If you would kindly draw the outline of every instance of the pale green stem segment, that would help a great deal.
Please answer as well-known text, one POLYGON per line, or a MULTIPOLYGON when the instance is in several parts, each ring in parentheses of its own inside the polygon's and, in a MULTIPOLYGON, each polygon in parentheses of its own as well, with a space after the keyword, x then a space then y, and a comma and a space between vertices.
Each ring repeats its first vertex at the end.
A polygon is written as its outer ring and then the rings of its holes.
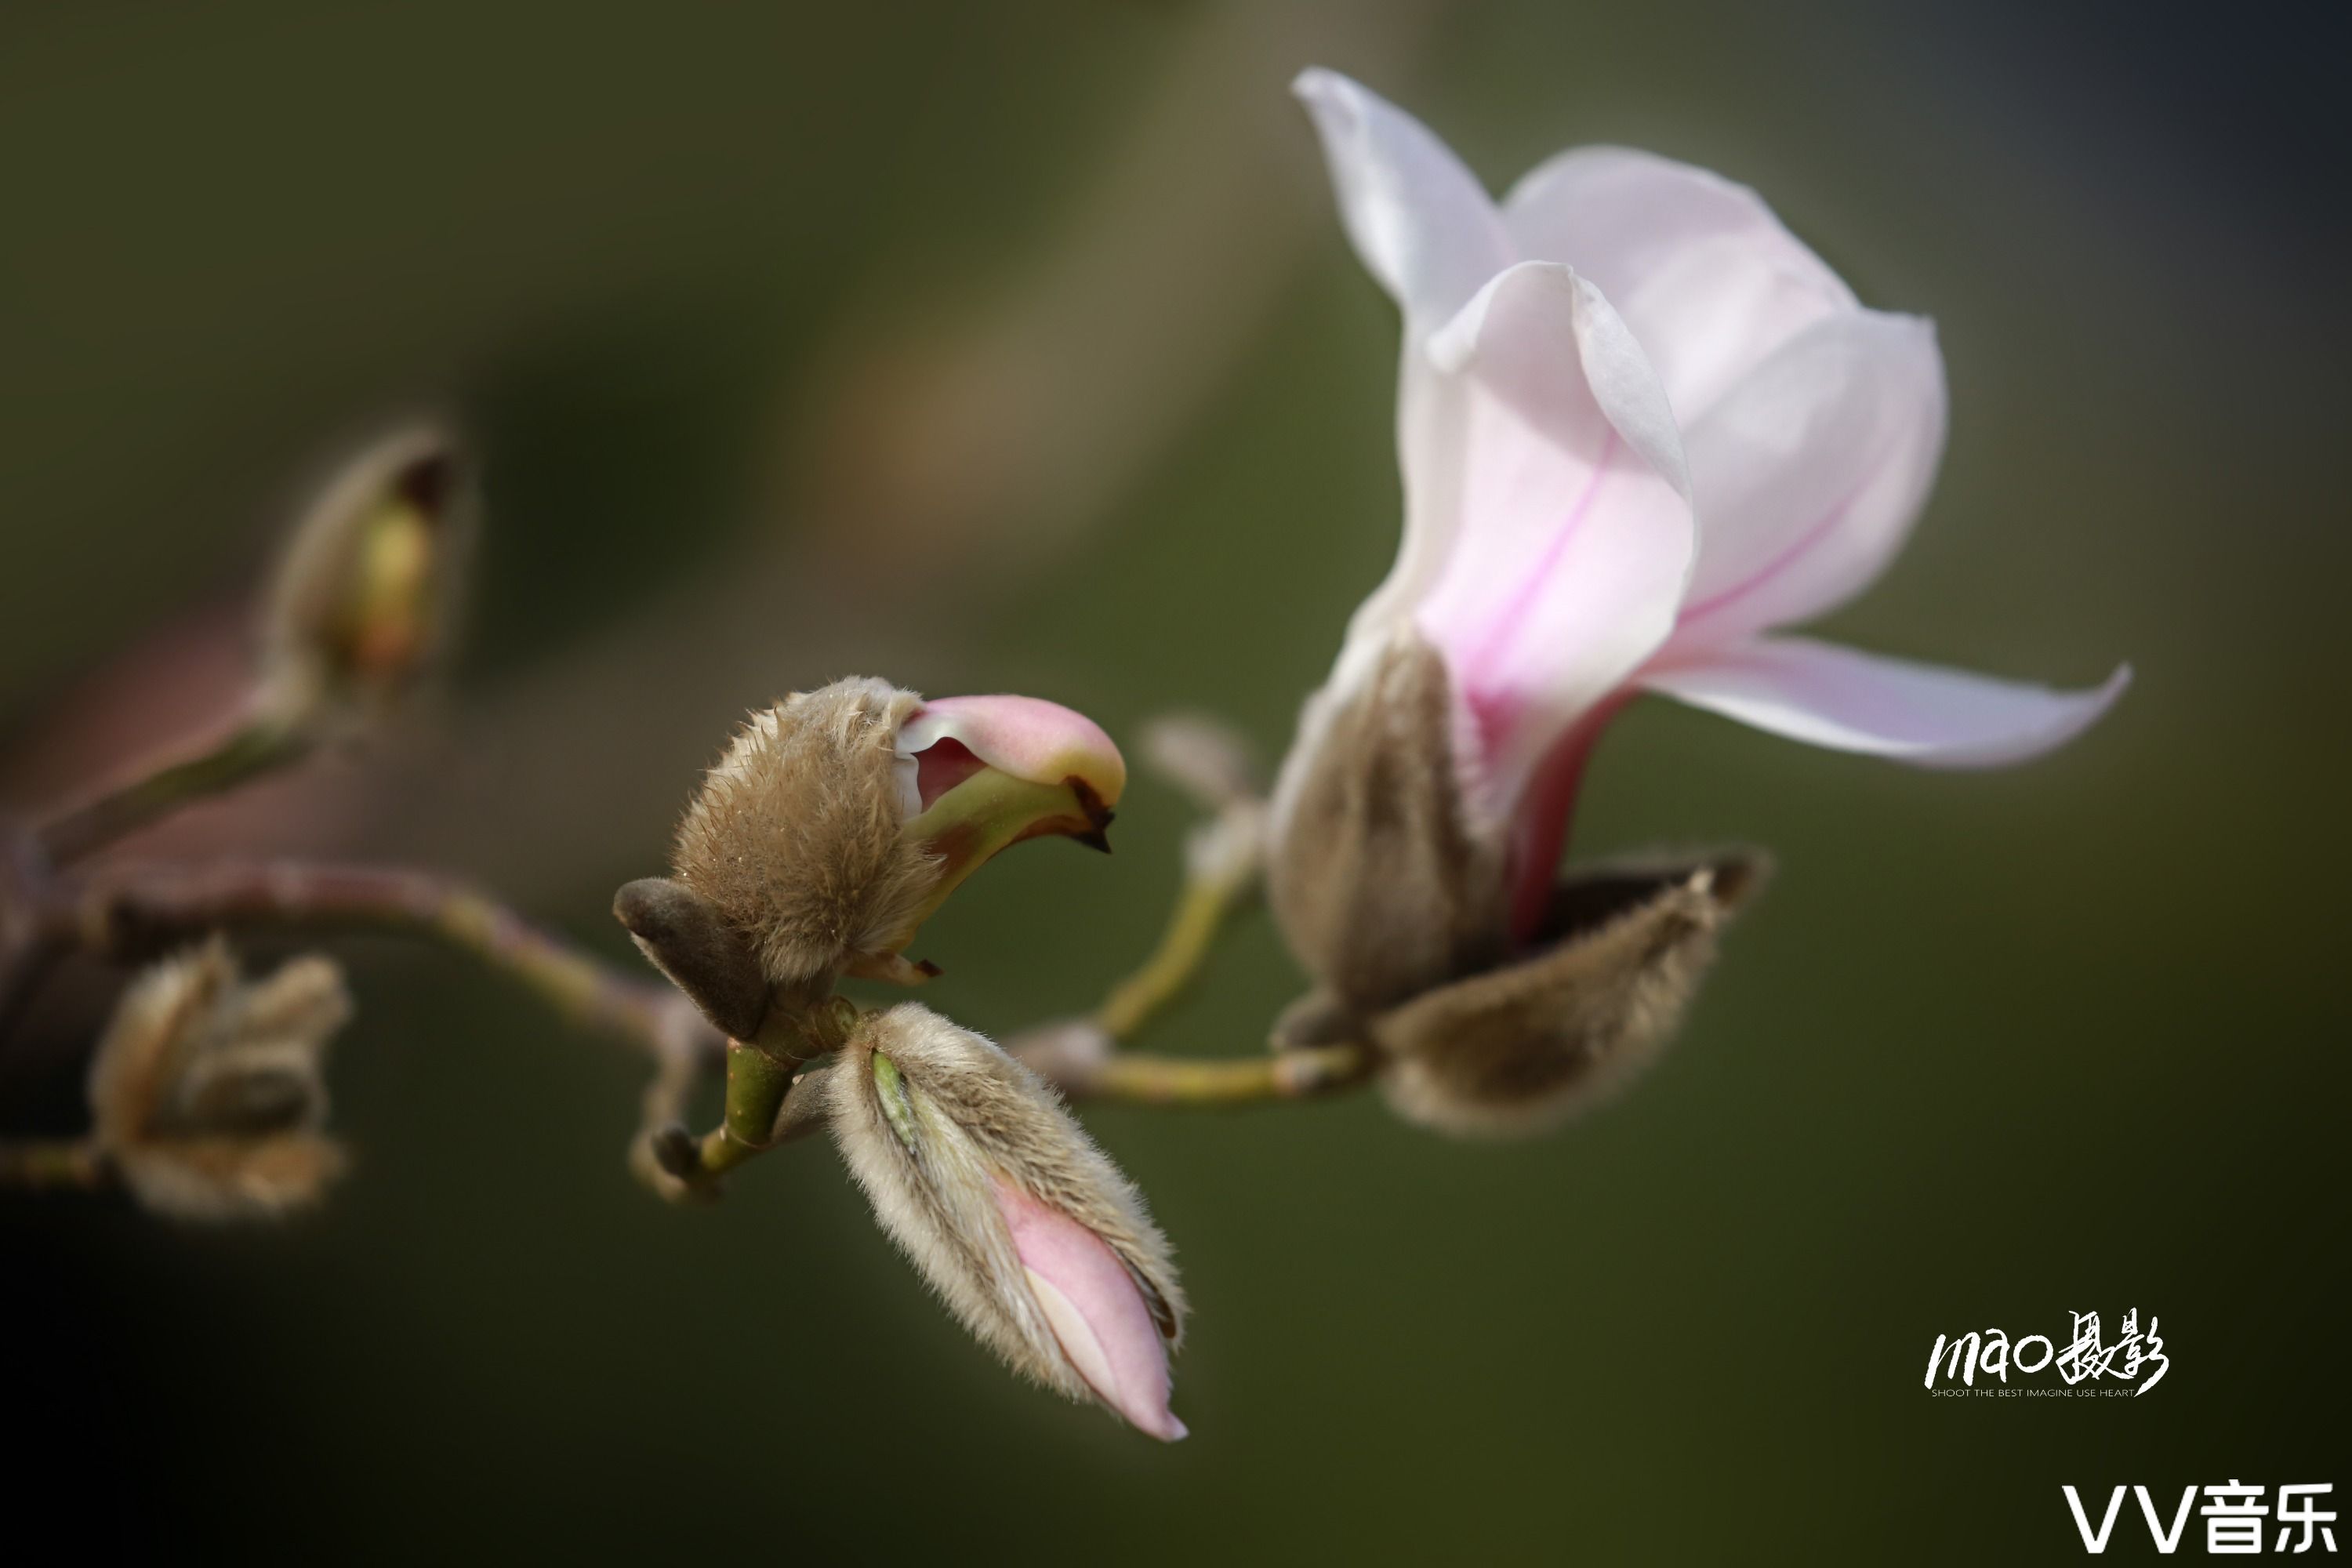
POLYGON ((797 1064, 780 1060, 759 1047, 731 1041, 728 1048, 725 1106, 722 1126, 705 1135, 698 1144, 699 1175, 714 1179, 773 1146, 775 1127, 797 1064))
POLYGON ((826 997, 811 1004, 775 1002, 752 1042, 728 1041, 725 1103, 721 1125, 699 1139, 680 1142, 671 1133, 671 1162, 664 1167, 695 1196, 714 1196, 716 1179, 757 1156, 815 1127, 805 1102, 812 1091, 803 1089, 798 1100, 792 1099, 795 1082, 809 1064, 839 1049, 860 1016, 855 1005, 841 997, 826 997))
POLYGON ((1369 1046, 1348 1041, 1246 1058, 1197 1058, 1144 1054, 1117 1049, 1194 983, 1232 915, 1255 893, 1262 865, 1263 805, 1255 800, 1234 799, 1195 834, 1174 910, 1156 948, 1139 967, 1111 988, 1103 1004, 1076 1036, 1048 1027, 1015 1053, 1071 1096, 1164 1106, 1222 1107, 1314 1098, 1354 1088, 1370 1078, 1376 1060, 1369 1046))
POLYGON ((289 766, 309 753, 316 742, 315 729, 293 704, 265 701, 226 735, 194 754, 163 763, 143 775, 50 817, 35 828, 35 837, 49 864, 64 867, 194 802, 228 791, 263 774, 289 766))
POLYGON ((1174 1001, 1197 977, 1230 917, 1255 894, 1262 868, 1263 808, 1255 800, 1230 804, 1214 819, 1197 829, 1188 849, 1186 873, 1171 914, 1156 948, 1139 967, 1112 987, 1094 1016, 1094 1023, 1113 1040, 1131 1038, 1156 1015, 1174 1001))
POLYGON ((49 1140, 0 1142, 0 1187, 38 1190, 94 1190, 108 1184, 110 1173, 107 1160, 92 1140, 49 1140))
POLYGON ((1112 987, 1095 1016, 1096 1023, 1115 1041, 1133 1037, 1150 1019, 1179 997, 1199 973, 1226 921, 1250 891, 1247 880, 1187 879, 1157 947, 1140 966, 1112 987))
POLYGON ((1094 1064, 1066 1072, 1058 1080, 1072 1095, 1146 1104, 1207 1108, 1317 1098, 1356 1087, 1369 1077, 1374 1061, 1369 1048, 1353 1042, 1286 1050, 1260 1057, 1221 1058, 1191 1058, 1122 1052, 1109 1052, 1094 1064))

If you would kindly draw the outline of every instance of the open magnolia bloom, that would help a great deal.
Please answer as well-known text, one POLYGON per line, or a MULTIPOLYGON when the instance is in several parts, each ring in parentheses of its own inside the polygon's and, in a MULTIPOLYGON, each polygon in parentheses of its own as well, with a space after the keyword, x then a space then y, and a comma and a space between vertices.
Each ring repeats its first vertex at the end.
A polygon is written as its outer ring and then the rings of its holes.
POLYGON ((623 888, 615 910, 648 954, 732 1037, 750 1038, 773 989, 824 989, 837 973, 912 983, 933 972, 903 955, 922 923, 971 871, 1015 841, 1062 834, 1100 849, 1126 777, 1119 752, 1092 721, 1051 702, 1014 695, 926 700, 877 679, 852 677, 752 714, 707 777, 676 836, 675 880, 649 879, 623 888))
POLYGON ((2091 723, 2124 689, 2125 669, 2095 691, 2061 692, 1862 654, 1775 631, 1829 611, 1867 588, 1899 551, 1934 479, 1947 419, 1942 363, 1928 322, 1870 310, 1745 187, 1647 153, 1609 147, 1572 150, 1538 167, 1497 205, 1450 151, 1417 121, 1353 82, 1318 69, 1297 83, 1320 132, 1353 247, 1404 312, 1398 422, 1406 520, 1396 565, 1352 618, 1330 680, 1309 700, 1276 795, 1271 892, 1291 944, 1341 1005, 1360 1016, 1517 958, 1557 932, 1555 877, 1581 770, 1602 725, 1632 696, 1652 689, 1797 740, 1933 767, 1979 767, 2021 761, 2059 745, 2091 723))
POLYGON ((1172 1442, 1187 1434, 1170 1408, 1169 1355, 1181 1342, 1185 1305, 1165 1240, 1145 1214, 1139 1194, 1065 1112, 1050 1088, 991 1042, 912 1003, 864 1017, 822 1080, 828 1121, 850 1172, 869 1196, 878 1219, 959 1319, 1019 1373, 1073 1399, 1094 1399, 1151 1436, 1172 1442))

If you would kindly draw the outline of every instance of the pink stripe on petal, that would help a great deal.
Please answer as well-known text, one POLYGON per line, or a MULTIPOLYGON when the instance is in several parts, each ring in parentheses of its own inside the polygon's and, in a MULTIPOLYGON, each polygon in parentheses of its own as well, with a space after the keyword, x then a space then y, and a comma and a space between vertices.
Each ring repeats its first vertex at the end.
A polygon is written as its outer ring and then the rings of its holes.
POLYGON ((1504 652, 1509 648, 1581 527, 1610 471, 1610 463, 1621 441, 1615 430, 1609 428, 1592 462, 1592 470, 1569 512, 1538 560, 1465 658, 1458 678, 1473 689, 1484 685, 1504 652))
POLYGON ((1876 475, 1875 471, 1868 479, 1850 492, 1775 557, 1749 577, 1681 610, 1678 626, 1687 626, 1723 607, 1735 603, 1770 584, 1832 533, 1876 475))

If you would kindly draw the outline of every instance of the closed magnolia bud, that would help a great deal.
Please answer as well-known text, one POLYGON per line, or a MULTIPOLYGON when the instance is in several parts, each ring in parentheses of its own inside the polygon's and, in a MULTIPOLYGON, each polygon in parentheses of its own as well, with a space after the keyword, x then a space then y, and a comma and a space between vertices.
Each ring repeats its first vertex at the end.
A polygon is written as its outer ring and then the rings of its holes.
POLYGON ((446 636, 474 508, 470 478, 451 437, 433 427, 400 431, 364 448, 342 466, 307 510, 287 548, 268 598, 265 626, 266 667, 279 701, 295 706, 328 701, 378 701, 397 696, 422 672, 446 636))
POLYGON ((1454 761, 1458 714, 1444 663, 1425 642, 1406 633, 1384 645, 1360 680, 1328 688, 1310 699, 1276 793, 1266 876, 1270 905, 1295 953, 1318 980, 1355 1011, 1371 1012, 1496 962, 1507 949, 1504 834, 1475 815, 1454 761))
POLYGON ((822 1080, 830 1124, 845 1159, 884 1226, 960 1320, 1019 1373, 1071 1398, 1096 1400, 1149 1435, 1171 1442, 1187 1434, 1170 1408, 1169 1353, 1180 1344, 1185 1305, 1167 1246, 1132 1185, 1066 1113, 1051 1089, 992 1043, 914 1004, 866 1016, 822 1080))
POLYGON ((149 968, 126 991, 93 1058, 89 1085, 94 1140, 143 1206, 175 1217, 212 1220, 274 1215, 315 1202, 344 1163, 339 1147, 321 1134, 328 1103, 320 1062, 329 1038, 350 1018, 351 1005, 338 966, 321 956, 297 957, 263 982, 244 982, 225 942, 215 940, 149 968))
POLYGON ((707 779, 678 828, 674 856, 677 882, 700 900, 754 957, 770 985, 795 988, 841 973, 912 982, 929 972, 902 955, 922 923, 969 873, 1013 842, 1044 835, 1066 835, 1099 848, 1126 778, 1120 754, 1097 725, 1066 708, 1034 699, 994 695, 929 701, 878 679, 848 679, 751 715, 707 779))

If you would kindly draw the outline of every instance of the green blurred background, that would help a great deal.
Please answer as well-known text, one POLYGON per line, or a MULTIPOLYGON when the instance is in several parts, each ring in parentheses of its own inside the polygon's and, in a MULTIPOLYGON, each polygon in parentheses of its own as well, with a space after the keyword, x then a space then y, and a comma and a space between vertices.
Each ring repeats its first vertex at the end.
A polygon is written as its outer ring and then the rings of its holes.
MULTIPOLYGON (((1913 549, 1830 633, 1861 647, 2076 685, 2130 658, 2134 691, 2074 748, 2014 773, 1937 776, 1808 750, 1656 703, 1622 720, 1593 769, 1576 850, 1753 840, 1781 860, 1675 1049, 1629 1098, 1545 1140, 1460 1145, 1402 1128, 1370 1100, 1226 1114, 1087 1110, 1178 1243, 1198 1315, 1177 1379, 1192 1440, 1169 1450, 1014 1384, 928 1300, 821 1144, 759 1163, 710 1211, 665 1209, 624 1168, 640 1067, 457 957, 388 943, 350 945, 362 1010, 332 1069, 358 1168, 323 1212, 278 1230, 179 1231, 105 1198, 0 1202, 9 1530, 182 1558, 619 1558, 1587 1561, 2063 1560, 2080 1552, 2059 1488, 2327 1480, 2352 1496, 2342 1351, 2347 1024, 2341 838, 2347 712, 2345 10, 2254 8, 1658 5, 309 5, 222 1, 0 11, 0 778, 20 805, 207 715, 235 662, 240 601, 306 468, 383 415, 454 404, 486 452, 490 521, 453 694, 383 745, 179 826, 147 853, 239 847, 409 858, 460 869, 617 959, 610 889, 659 867, 674 812, 735 714, 787 689, 870 669, 930 691, 1024 689, 1078 705, 1121 736, 1171 705, 1229 714, 1272 753, 1395 542, 1392 312, 1346 252, 1289 76, 1310 61, 1349 70, 1423 114, 1496 186, 1566 144, 1651 145, 1751 182, 1874 302, 1938 319, 1954 394, 1950 456, 1913 549), (2158 1316, 2173 1370, 2137 1401, 1930 1400, 1919 1379, 1938 1332, 2063 1333, 2070 1309, 2158 1316)), ((1049 843, 992 867, 926 931, 940 1007, 993 1034, 1082 1007, 1152 940, 1173 887, 1184 805, 1148 779, 1131 792, 1109 862, 1049 843)), ((1247 1052, 1300 984, 1263 915, 1249 916, 1154 1048, 1247 1052)), ((0 1058, 0 1130, 68 1130, 105 978, 68 979, 0 1058)), ((2149 1552, 2128 1502, 2112 1556, 2149 1552)))

